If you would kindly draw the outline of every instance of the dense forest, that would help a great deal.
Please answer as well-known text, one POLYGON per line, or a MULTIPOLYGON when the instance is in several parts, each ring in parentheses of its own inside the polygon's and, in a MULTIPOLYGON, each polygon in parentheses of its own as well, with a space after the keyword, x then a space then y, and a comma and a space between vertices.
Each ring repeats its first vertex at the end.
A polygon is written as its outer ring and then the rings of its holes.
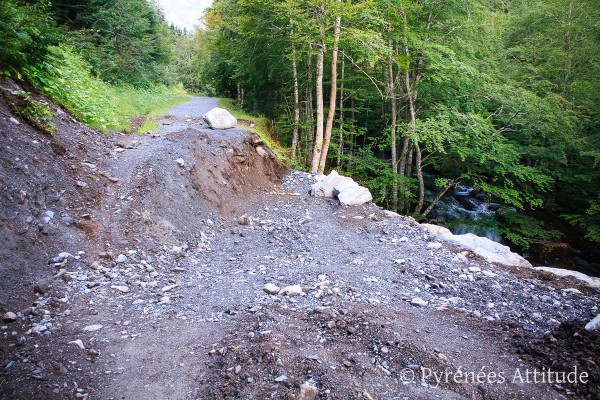
MULTIPOLYGON (((484 202, 498 205, 493 220, 480 219, 479 224, 493 226, 508 242, 525 249, 533 241, 557 241, 574 232, 592 242, 600 242, 600 38, 600 3, 593 0, 390 0, 353 1, 313 0, 216 0, 194 34, 167 25, 158 8, 145 0, 5 0, 0 11, 0 73, 30 81, 87 123, 104 130, 123 130, 120 101, 142 104, 147 98, 177 99, 170 87, 178 83, 190 92, 235 98, 238 106, 269 119, 270 134, 280 142, 291 165, 320 173, 334 169, 351 175, 371 190, 378 205, 425 220, 435 214, 435 207, 449 192, 470 187, 484 202)), ((127 110, 129 115, 142 114, 148 110, 127 110)))
POLYGON ((278 137, 290 150, 291 159, 317 173, 334 168, 353 175, 372 190, 378 205, 426 219, 444 194, 462 184, 477 189, 490 202, 502 204, 492 223, 512 243, 526 248, 532 240, 556 240, 563 235, 557 229, 565 220, 580 228, 589 240, 600 241, 600 9, 599 2, 584 0, 454 0, 318 1, 216 0, 204 19, 205 29, 186 39, 189 57, 180 59, 183 81, 188 87, 209 92, 229 94, 245 107, 274 119, 278 137))

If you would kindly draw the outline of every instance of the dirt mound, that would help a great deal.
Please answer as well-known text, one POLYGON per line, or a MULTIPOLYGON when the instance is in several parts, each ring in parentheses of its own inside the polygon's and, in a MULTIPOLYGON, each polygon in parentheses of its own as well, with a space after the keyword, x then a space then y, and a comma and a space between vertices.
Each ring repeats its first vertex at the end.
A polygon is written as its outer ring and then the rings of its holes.
POLYGON ((50 279, 52 271, 47 267, 47 260, 68 248, 73 248, 86 239, 86 230, 92 229, 87 218, 89 208, 95 206, 100 189, 105 183, 105 178, 89 168, 101 156, 108 143, 106 138, 82 124, 35 92, 30 95, 32 100, 45 103, 55 115, 51 122, 56 125, 56 135, 45 134, 31 127, 17 114, 13 114, 6 100, 20 96, 21 87, 9 80, 2 80, 0 84, 1 97, 0 104, 0 186, 2 190, 0 197, 0 242, 4 244, 0 249, 0 261, 2 277, 0 281, 0 309, 19 308, 33 299, 33 286, 37 283, 43 283, 50 279))
POLYGON ((201 239, 201 232, 207 223, 218 223, 235 218, 252 206, 255 196, 275 190, 286 170, 256 136, 240 130, 229 130, 226 134, 205 130, 188 129, 168 135, 137 137, 135 141, 127 143, 122 151, 114 152, 104 163, 117 182, 107 188, 102 206, 94 217, 102 227, 97 238, 106 250, 130 246, 134 243, 171 244, 191 243, 201 239))

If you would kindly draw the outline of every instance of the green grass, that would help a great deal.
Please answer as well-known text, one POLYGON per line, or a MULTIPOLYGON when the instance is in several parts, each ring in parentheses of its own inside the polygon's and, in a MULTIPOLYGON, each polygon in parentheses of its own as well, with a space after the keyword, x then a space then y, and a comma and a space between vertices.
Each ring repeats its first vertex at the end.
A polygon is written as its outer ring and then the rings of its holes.
POLYGON ((169 87, 158 85, 148 88, 137 88, 132 86, 107 84, 91 73, 89 65, 69 47, 52 47, 47 61, 38 65, 25 68, 25 74, 32 83, 39 88, 55 102, 70 110, 77 119, 93 128, 105 132, 112 131, 131 132, 132 127, 130 118, 134 116, 152 116, 164 114, 169 109, 190 99, 182 87, 169 87))
POLYGON ((255 125, 251 127, 243 125, 243 128, 250 132, 257 134, 262 140, 274 153, 280 161, 290 168, 301 169, 300 165, 289 157, 290 150, 282 146, 273 136, 270 130, 270 125, 269 121, 266 117, 253 115, 238 107, 233 99, 225 98, 219 98, 218 106, 227 110, 237 119, 240 120, 252 121, 255 125))
POLYGON ((153 119, 147 118, 142 125, 138 128, 136 133, 142 134, 147 132, 150 131, 158 131, 160 128, 160 123, 157 121, 153 119))
MULTIPOLYGON (((118 125, 116 130, 130 132, 131 128, 129 117, 136 116, 156 116, 165 114, 168 110, 177 105, 187 102, 190 98, 181 87, 175 87, 169 88, 164 86, 156 87, 149 89, 139 89, 128 86, 109 86, 109 96, 116 110, 118 125)), ((138 129, 138 133, 156 129, 160 126, 157 121, 147 118, 143 125, 138 129)))

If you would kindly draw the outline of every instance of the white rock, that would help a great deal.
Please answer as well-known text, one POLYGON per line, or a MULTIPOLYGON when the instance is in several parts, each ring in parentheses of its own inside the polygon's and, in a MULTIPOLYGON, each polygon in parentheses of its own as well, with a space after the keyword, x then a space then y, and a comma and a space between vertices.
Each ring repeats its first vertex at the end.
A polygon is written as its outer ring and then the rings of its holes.
POLYGON ((473 273, 477 272, 481 272, 481 268, 479 267, 470 267, 468 268, 469 272, 473 273))
POLYGON ((334 195, 333 191, 336 186, 340 186, 346 183, 358 185, 352 178, 339 175, 336 170, 332 170, 331 173, 321 180, 311 186, 310 194, 313 196, 322 197, 333 197, 334 195))
POLYGON ((407 261, 403 259, 396 259, 393 261, 397 264, 403 264, 407 261))
POLYGON ((112 285, 111 288, 119 291, 123 293, 128 293, 130 289, 129 288, 128 286, 112 285))
POLYGON ((585 329, 589 331, 593 331, 598 330, 600 329, 600 314, 598 314, 598 315, 585 325, 585 329))
POLYGON ((548 272, 558 276, 563 277, 570 276, 576 279, 584 282, 592 287, 600 287, 600 278, 591 277, 583 273, 576 271, 569 270, 557 268, 547 267, 535 267, 536 270, 548 272))
POLYGON ((116 258, 116 262, 120 263, 124 263, 127 262, 128 258, 123 254, 121 254, 116 258))
POLYGON ((354 181, 354 185, 348 183, 334 187, 334 191, 333 192, 337 197, 341 204, 347 206, 359 205, 371 202, 373 198, 370 192, 367 188, 360 186, 354 181))
POLYGON ((3 321, 9 322, 13 322, 17 320, 17 316, 15 313, 11 312, 6 312, 3 316, 3 321))
POLYGON ((78 346, 81 350, 85 349, 85 347, 81 339, 76 339, 78 340, 74 340, 67 343, 70 345, 74 345, 78 346))
POLYGON ((427 244, 427 248, 430 249, 436 250, 441 248, 442 246, 442 244, 438 242, 430 242, 427 244))
POLYGON ((437 239, 456 244, 473 252, 489 261, 505 265, 525 267, 531 267, 530 263, 518 254, 512 252, 508 246, 504 246, 487 238, 477 236, 471 233, 461 235, 455 235, 449 234, 439 235, 437 239))
POLYGON ((161 289, 162 292, 168 292, 175 288, 176 288, 180 285, 178 284, 174 284, 166 286, 161 289))
POLYGON ((263 286, 263 291, 267 293, 268 294, 276 294, 280 292, 280 288, 276 285, 272 283, 268 283, 263 286))
POLYGON ((237 126, 237 119, 226 110, 218 107, 212 109, 208 112, 203 117, 211 128, 219 130, 233 128, 237 126))
POLYGON ((299 285, 291 285, 285 287, 279 291, 279 294, 286 295, 291 297, 299 295, 303 292, 301 286, 299 285))
POLYGON ((415 306, 418 306, 423 307, 428 305, 428 302, 427 302, 421 298, 417 297, 416 297, 412 299, 410 303, 415 306))
POLYGON ((185 160, 181 158, 176 159, 175 161, 180 167, 184 167, 185 165, 185 160))
POLYGON ((432 224, 424 223, 419 225, 426 229, 430 234, 435 235, 450 235, 452 234, 450 230, 444 227, 432 224))
POLYGON ((468 259, 464 254, 460 253, 457 253, 453 259, 454 262, 467 262, 468 260, 468 259))
POLYGON ((100 324, 92 324, 94 325, 89 325, 83 328, 82 331, 91 332, 96 331, 104 327, 100 324))
POLYGON ((16 125, 20 125, 20 122, 16 119, 14 117, 10 117, 9 119, 11 123, 15 124, 16 125))
POLYGON ((499 275, 488 270, 483 270, 482 273, 487 277, 496 277, 499 275))

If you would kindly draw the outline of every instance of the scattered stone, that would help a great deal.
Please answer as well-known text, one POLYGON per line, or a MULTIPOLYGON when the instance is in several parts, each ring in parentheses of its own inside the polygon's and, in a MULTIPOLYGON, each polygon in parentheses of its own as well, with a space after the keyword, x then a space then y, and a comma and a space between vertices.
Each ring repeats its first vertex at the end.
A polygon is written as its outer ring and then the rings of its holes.
POLYGON ((288 377, 285 375, 281 375, 276 378, 275 379, 276 382, 282 382, 287 381, 288 377))
POLYGON ((59 264, 60 264, 65 261, 66 257, 62 256, 59 255, 59 256, 51 258, 47 261, 48 265, 59 264))
POLYGON ((40 294, 44 294, 48 292, 49 286, 48 284, 38 284, 34 286, 34 292, 40 294))
POLYGON ((118 263, 124 263, 128 261, 128 257, 123 254, 119 254, 116 259, 115 261, 118 263))
POLYGON ((100 324, 92 324, 94 325, 89 325, 83 328, 82 331, 91 332, 93 332, 103 328, 104 326, 100 324))
POLYGON ((76 339, 78 340, 74 340, 67 343, 70 345, 75 345, 79 347, 80 349, 84 350, 85 348, 85 347, 81 339, 76 339))
POLYGON ((248 215, 242 215, 238 220, 239 225, 248 225, 250 224, 250 220, 248 215))
POLYGON ((454 262, 467 262, 468 260, 468 259, 465 255, 461 253, 457 253, 453 259, 454 262))
POLYGON ((130 290, 128 286, 116 285, 112 285, 111 288, 119 291, 123 293, 128 293, 130 290))
POLYGON ((300 393, 298 399, 301 400, 315 400, 317 399, 319 395, 319 391, 315 384, 309 381, 305 381, 300 387, 300 393))
POLYGON ((296 296, 302 294, 303 291, 301 286, 299 285, 291 285, 283 288, 279 293, 279 294, 284 295, 286 295, 290 297, 296 296))
POLYGON ((418 297, 416 297, 412 299, 410 303, 415 306, 424 307, 428 305, 428 302, 418 297))
POLYGON ((175 161, 179 166, 180 167, 184 167, 185 165, 185 160, 181 158, 176 159, 175 161))
POLYGON ((233 128, 237 126, 237 119, 226 110, 218 107, 216 107, 207 112, 203 117, 208 124, 212 129, 220 130, 233 128))
POLYGON ((280 292, 280 288, 276 285, 272 283, 268 283, 263 286, 263 291, 267 293, 268 294, 272 294, 270 295, 276 294, 280 292))
POLYGON ((427 246, 428 249, 436 250, 441 248, 442 246, 442 244, 438 242, 429 242, 427 246))
POLYGON ((6 312, 3 316, 3 318, 2 318, 4 322, 13 322, 17 320, 17 315, 13 312, 6 312))
POLYGON ((481 272, 481 268, 479 267, 478 267, 472 266, 474 267, 470 267, 469 266, 468 271, 472 273, 478 272, 481 272))
POLYGON ((597 316, 590 321, 585 325, 585 329, 589 331, 593 331, 600 330, 600 314, 597 315, 597 316))
POLYGON ((164 292, 168 292, 175 288, 176 288, 180 285, 178 284, 172 284, 174 285, 169 285, 162 288, 161 291, 164 292))

